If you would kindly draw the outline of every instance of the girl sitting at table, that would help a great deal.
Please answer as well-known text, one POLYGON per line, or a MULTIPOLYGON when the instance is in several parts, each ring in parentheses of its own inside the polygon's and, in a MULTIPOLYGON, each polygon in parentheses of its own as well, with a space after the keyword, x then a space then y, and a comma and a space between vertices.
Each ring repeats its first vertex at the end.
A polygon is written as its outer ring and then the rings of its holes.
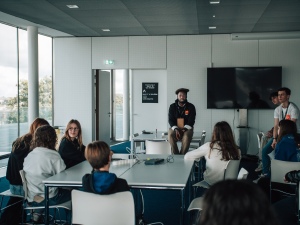
POLYGON ((12 194, 19 195, 24 195, 23 187, 22 182, 19 171, 23 169, 23 166, 24 158, 28 155, 30 148, 31 143, 35 130, 39 127, 43 125, 49 125, 48 121, 42 118, 36 118, 32 123, 30 126, 29 132, 26 134, 18 138, 13 142, 12 146, 12 150, 8 161, 6 175, 6 179, 9 181, 10 185, 10 190, 12 194))
POLYGON ((119 178, 113 173, 109 172, 110 165, 113 153, 105 142, 101 141, 95 141, 87 145, 85 152, 85 156, 88 161, 93 169, 92 173, 84 175, 82 179, 83 189, 84 191, 99 194, 112 194, 118 192, 128 191, 130 190, 126 180, 119 178))
MULTIPOLYGON (((31 146, 31 150, 32 149, 24 161, 24 165, 23 169, 25 173, 25 177, 27 182, 28 191, 28 195, 27 199, 30 206, 45 206, 44 197, 44 185, 42 181, 52 176, 61 172, 66 168, 65 164, 59 154, 55 149, 57 138, 54 128, 48 125, 44 125, 36 129, 31 146)), ((58 204, 63 203, 71 199, 71 194, 70 190, 54 187, 49 188, 49 205, 54 205, 58 204)), ((35 216, 35 220, 39 220, 38 216, 35 216)))
POLYGON ((66 130, 64 136, 63 136, 59 146, 59 153, 64 161, 65 165, 66 163, 66 168, 69 168, 85 160, 84 154, 85 148, 82 141, 82 133, 81 126, 78 120, 73 119, 72 118, 67 125, 66 130))
POLYGON ((297 128, 296 123, 290 120, 281 120, 279 123, 278 136, 277 145, 276 143, 275 152, 275 159, 284 161, 288 161, 295 162, 299 161, 297 155, 299 151, 298 147, 297 142, 299 142, 297 134, 297 128))
POLYGON ((203 174, 204 176, 204 180, 210 185, 212 185, 218 181, 223 180, 224 174, 224 170, 229 160, 239 160, 241 156, 241 153, 237 145, 236 145, 230 125, 226 121, 222 121, 215 124, 213 132, 211 141, 204 144, 197 149, 189 152, 185 155, 184 159, 190 159, 195 160, 205 156, 206 164, 206 169, 203 174))

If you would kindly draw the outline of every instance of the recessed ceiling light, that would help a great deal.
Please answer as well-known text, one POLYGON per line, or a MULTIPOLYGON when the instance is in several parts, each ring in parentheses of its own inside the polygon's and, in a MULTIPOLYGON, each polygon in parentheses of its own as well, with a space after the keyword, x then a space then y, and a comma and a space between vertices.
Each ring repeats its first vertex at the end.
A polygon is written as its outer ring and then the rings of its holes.
POLYGON ((217 16, 214 15, 211 17, 215 18, 217 16))
POLYGON ((79 8, 77 5, 65 5, 69 8, 72 9, 79 8))
POLYGON ((219 4, 220 2, 220 0, 210 0, 210 2, 209 0, 210 4, 219 4))
POLYGON ((111 31, 109 30, 111 29, 102 29, 102 31, 107 32, 111 31))
POLYGON ((210 26, 209 29, 216 29, 216 26, 210 26))

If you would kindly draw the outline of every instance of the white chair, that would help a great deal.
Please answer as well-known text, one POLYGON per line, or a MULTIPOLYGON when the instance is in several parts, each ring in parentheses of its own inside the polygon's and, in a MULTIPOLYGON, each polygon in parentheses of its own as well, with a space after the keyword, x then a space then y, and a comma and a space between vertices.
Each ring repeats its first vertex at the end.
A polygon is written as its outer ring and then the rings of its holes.
POLYGON ((160 141, 146 140, 146 154, 163 154, 170 155, 171 153, 171 146, 169 142, 167 141, 160 141))
POLYGON ((22 201, 24 197, 25 196, 17 195, 12 194, 10 190, 9 189, 0 193, 1 200, 0 203, 1 201, 0 206, 0 217, 2 212, 2 211, 9 207, 22 201), (20 200, 15 202, 14 204, 8 205, 2 208, 2 205, 4 197, 12 197, 19 198, 20 200))
MULTIPOLYGON (((237 179, 238 177, 240 160, 229 160, 224 171, 224 180, 229 179, 237 179)), ((202 210, 202 207, 203 197, 200 197, 193 199, 188 208, 187 211, 196 210, 202 210)), ((197 188, 198 187, 208 188, 211 186, 204 180, 192 185, 197 188)))
POLYGON ((135 225, 135 210, 133 197, 131 192, 127 191, 108 195, 102 195, 80 191, 78 190, 72 190, 72 224, 76 224, 93 225, 97 224, 114 225, 135 225))
POLYGON ((294 183, 285 183, 284 180, 285 174, 291 171, 300 169, 300 162, 291 162, 272 159, 271 162, 271 173, 270 192, 270 198, 272 202, 272 191, 280 192, 281 193, 287 196, 295 195, 294 193, 290 193, 285 191, 278 188, 274 183, 279 183, 284 184, 291 187, 296 187, 296 184, 294 183))
MULTIPOLYGON (((46 207, 42 206, 29 206, 27 201, 28 191, 27 183, 24 170, 19 170, 22 181, 24 193, 23 211, 25 211, 29 210, 31 215, 33 214, 34 210, 39 209, 43 209, 46 207)), ((69 201, 61 204, 53 205, 49 206, 49 208, 56 209, 58 213, 59 217, 59 221, 62 222, 59 212, 59 208, 62 208, 66 210, 71 210, 71 201, 69 201)), ((40 196, 35 196, 34 199, 36 202, 40 202, 44 200, 44 198, 40 196)), ((22 225, 23 223, 23 215, 22 217, 22 225)))

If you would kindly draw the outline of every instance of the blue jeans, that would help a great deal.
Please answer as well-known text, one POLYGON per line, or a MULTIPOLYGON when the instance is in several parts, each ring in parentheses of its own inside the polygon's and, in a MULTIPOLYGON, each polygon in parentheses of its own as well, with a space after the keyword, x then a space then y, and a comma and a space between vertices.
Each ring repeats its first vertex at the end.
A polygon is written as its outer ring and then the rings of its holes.
POLYGON ((267 144, 266 144, 262 150, 262 163, 263 167, 262 168, 262 173, 264 174, 268 174, 266 175, 270 176, 270 163, 271 165, 270 159, 268 155, 268 154, 272 152, 273 150, 272 145, 271 147, 273 140, 273 138, 270 138, 270 139, 267 144))
POLYGON ((17 195, 24 196, 24 192, 23 187, 22 185, 11 185, 10 183, 10 190, 12 194, 17 195))

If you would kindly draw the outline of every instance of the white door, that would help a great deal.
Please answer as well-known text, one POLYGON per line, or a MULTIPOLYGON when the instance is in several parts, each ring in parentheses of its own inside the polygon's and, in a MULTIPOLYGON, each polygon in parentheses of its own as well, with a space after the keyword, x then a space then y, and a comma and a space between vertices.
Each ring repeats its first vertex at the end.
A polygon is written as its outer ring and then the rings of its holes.
POLYGON ((111 82, 110 84, 111 77, 110 72, 106 71, 101 71, 99 72, 98 83, 98 87, 99 93, 98 97, 99 113, 99 122, 98 126, 99 140, 104 141, 109 145, 110 145, 110 135, 111 129, 110 125, 111 115, 111 103, 110 105, 111 99, 110 101, 111 95, 111 82))

